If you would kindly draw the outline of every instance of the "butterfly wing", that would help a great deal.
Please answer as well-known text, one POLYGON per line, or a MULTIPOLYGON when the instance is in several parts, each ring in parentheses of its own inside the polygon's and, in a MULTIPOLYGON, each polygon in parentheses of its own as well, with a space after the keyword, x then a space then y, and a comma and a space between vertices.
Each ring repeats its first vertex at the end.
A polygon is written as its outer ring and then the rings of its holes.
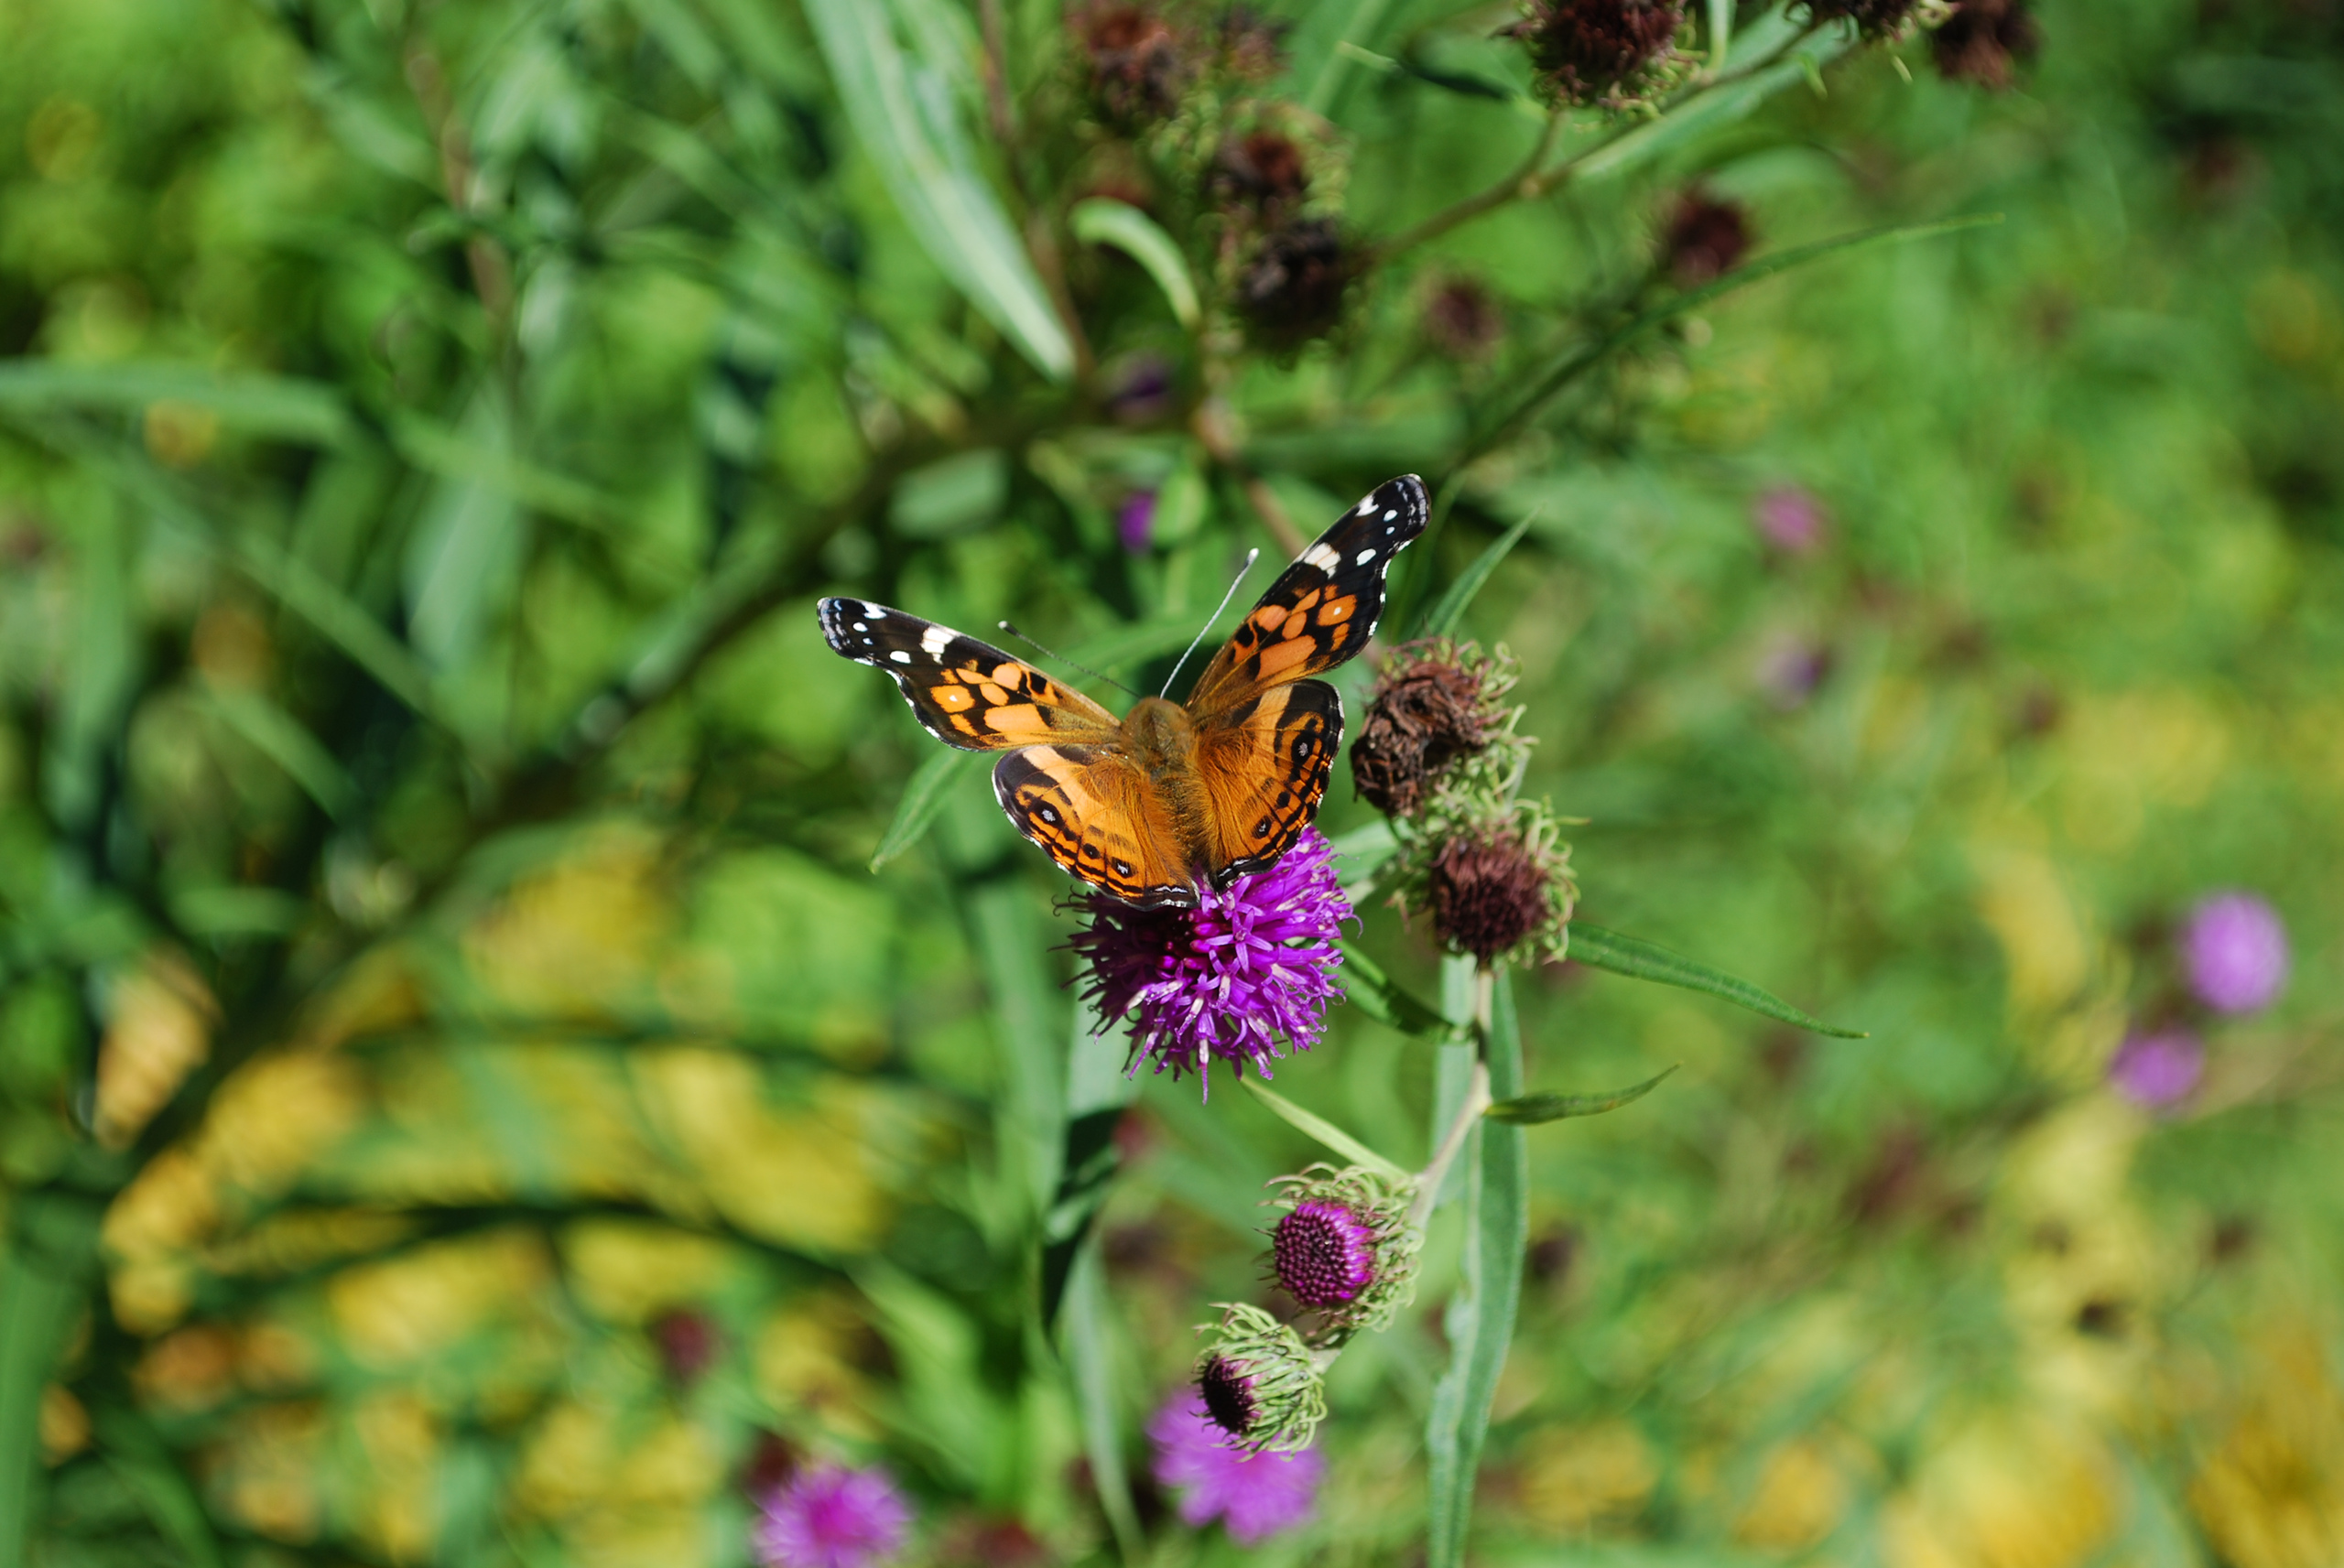
POLYGON ((1144 909, 1191 905, 1197 902, 1176 821, 1162 795, 1144 770, 1124 752, 1111 745, 1044 744, 1022 748, 1003 757, 994 768, 995 796, 1015 825, 1069 874, 1144 909))
POLYGON ((1186 705, 1200 723, 1221 709, 1245 703, 1266 687, 1323 673, 1355 656, 1373 636, 1382 613, 1386 572, 1393 557, 1424 531, 1430 515, 1429 501, 1422 482, 1416 475, 1403 475, 1380 486, 1323 534, 1279 576, 1200 676, 1186 705))
POLYGON ((1030 665, 974 638, 897 610, 854 599, 832 598, 820 600, 818 617, 828 644, 841 655, 882 669, 894 677, 918 720, 936 738, 961 750, 1001 751, 1051 742, 1105 743, 1116 734, 1117 719, 1098 703, 1057 683, 1030 665))
POLYGON ((1198 725, 1197 770, 1208 806, 1208 854, 1215 886, 1224 886, 1232 877, 1268 868, 1289 849, 1314 817, 1327 788, 1344 725, 1341 701, 1334 687, 1315 679, 1278 685, 1198 725))

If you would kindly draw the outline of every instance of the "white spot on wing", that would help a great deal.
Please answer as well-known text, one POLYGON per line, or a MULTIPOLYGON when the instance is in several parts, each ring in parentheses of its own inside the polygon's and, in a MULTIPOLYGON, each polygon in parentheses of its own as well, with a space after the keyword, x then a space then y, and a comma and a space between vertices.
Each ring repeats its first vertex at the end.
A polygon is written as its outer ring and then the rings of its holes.
POLYGON ((1379 552, 1374 548, 1361 550, 1354 559, 1354 566, 1363 566, 1374 559, 1379 552))
POLYGON ((899 664, 907 664, 911 661, 909 652, 898 649, 891 652, 887 657, 894 662, 899 664))
POLYGON ((1340 564, 1340 557, 1334 550, 1323 543, 1317 543, 1304 552, 1300 558, 1302 562, 1331 574, 1340 564))
POLYGON ((866 603, 862 608, 864 614, 871 620, 881 620, 886 618, 886 611, 879 606, 866 603))
POLYGON ((1396 509, 1388 509, 1383 513, 1383 519, 1387 522, 1394 520, 1398 514, 1396 509))
POLYGON ((857 633, 865 633, 870 629, 865 622, 858 621, 853 623, 853 630, 857 633))
POLYGON ((956 634, 949 629, 940 625, 931 625, 922 633, 920 648, 939 664, 944 651, 956 634))

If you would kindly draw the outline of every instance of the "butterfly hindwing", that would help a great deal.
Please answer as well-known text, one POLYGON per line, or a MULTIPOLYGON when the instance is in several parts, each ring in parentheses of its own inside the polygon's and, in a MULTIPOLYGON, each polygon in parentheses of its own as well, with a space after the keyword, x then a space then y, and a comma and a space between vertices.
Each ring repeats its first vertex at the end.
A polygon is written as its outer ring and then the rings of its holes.
POLYGON ((854 599, 834 598, 820 600, 818 618, 829 645, 842 656, 882 669, 893 676, 920 722, 936 738, 962 750, 1001 751, 1054 741, 1099 742, 1113 736, 1118 721, 1096 702, 1054 681, 1039 669, 981 641, 897 610, 854 599))
POLYGON ((1357 655, 1373 635, 1382 614, 1386 571, 1394 555, 1423 533, 1431 514, 1428 497, 1419 478, 1405 474, 1381 485, 1331 526, 1283 571, 1200 676, 1186 706, 1201 720, 1265 688, 1322 673, 1357 655))
POLYGON ((1215 884, 1269 867, 1286 852, 1314 818, 1327 788, 1344 726, 1340 694, 1324 681, 1304 680, 1276 686, 1199 724, 1197 770, 1210 810, 1209 861, 1215 884))
POLYGON ((1154 908, 1195 904, 1198 896, 1188 874, 1181 835, 1163 794, 1137 763, 1113 745, 1049 744, 1024 748, 1004 756, 993 770, 996 798, 1015 825, 1068 873, 1135 906, 1154 908))

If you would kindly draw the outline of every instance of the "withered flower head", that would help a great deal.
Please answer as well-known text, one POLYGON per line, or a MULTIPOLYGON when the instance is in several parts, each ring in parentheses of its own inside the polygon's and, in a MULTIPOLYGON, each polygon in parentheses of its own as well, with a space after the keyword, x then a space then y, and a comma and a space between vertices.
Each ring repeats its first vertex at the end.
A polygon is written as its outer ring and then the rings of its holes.
POLYGON ((1545 92, 1565 103, 1620 108, 1644 101, 1668 80, 1668 69, 1676 58, 1675 42, 1686 18, 1683 0, 1527 0, 1525 19, 1503 31, 1525 45, 1545 92))
POLYGON ((1357 794, 1387 816, 1416 816, 1438 778, 1452 761, 1481 752, 1501 717, 1486 692, 1483 674, 1440 642, 1404 643, 1384 661, 1370 697, 1366 718, 1350 755, 1357 794))
POLYGON ((1310 180, 1303 151, 1290 137, 1273 130, 1257 129, 1221 144, 1212 178, 1217 192, 1228 205, 1246 204, 1267 214, 1288 210, 1307 194, 1310 180))
POLYGON ((1422 324, 1427 338, 1439 353, 1460 362, 1485 358, 1503 339, 1506 325, 1499 307, 1481 285, 1470 278, 1456 278, 1441 284, 1426 302, 1422 324))
POLYGON ((1939 71, 1949 80, 1970 81, 1994 91, 2006 91, 2013 84, 2016 62, 2034 58, 2040 44, 2039 31, 2025 0, 1961 0, 1952 15, 1930 37, 1931 50, 1939 71))
POLYGON ((1568 914, 1568 885, 1557 857, 1514 824, 1494 824, 1460 831, 1442 843, 1431 860, 1427 889, 1436 933, 1452 948, 1470 954, 1486 966, 1556 926, 1568 914))
POLYGON ((1232 77, 1249 81, 1265 81, 1278 75, 1286 66, 1285 38, 1290 23, 1265 16, 1249 5, 1230 5, 1219 21, 1219 42, 1222 69, 1232 77))
POLYGON ((1151 6, 1141 5, 1094 4, 1080 9, 1072 19, 1090 79, 1091 95, 1102 118, 1121 129, 1136 130, 1175 114, 1188 72, 1179 38, 1167 18, 1151 6))
POLYGON ((1236 281, 1237 304, 1258 341, 1275 348, 1291 348, 1325 334, 1339 323, 1353 265, 1337 225, 1329 219, 1308 219, 1286 224, 1267 233, 1236 281))
POLYGON ((1662 262, 1672 282, 1683 290, 1709 283, 1737 265, 1749 248, 1753 236, 1746 211, 1738 202, 1714 197, 1698 186, 1682 193, 1677 200, 1663 238, 1662 262))

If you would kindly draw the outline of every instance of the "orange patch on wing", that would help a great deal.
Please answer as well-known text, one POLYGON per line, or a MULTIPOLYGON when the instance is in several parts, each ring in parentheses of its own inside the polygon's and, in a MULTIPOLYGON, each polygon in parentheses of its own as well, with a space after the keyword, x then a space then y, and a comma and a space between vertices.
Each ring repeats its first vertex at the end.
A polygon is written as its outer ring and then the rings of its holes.
POLYGON ((988 727, 998 734, 1047 733, 1049 726, 1042 709, 1033 703, 1005 705, 988 710, 984 717, 988 727))
POLYGON ((1315 649, 1316 643, 1307 637, 1296 637, 1270 645, 1258 657, 1258 667, 1261 678, 1267 679, 1306 661, 1315 649))
POLYGON ((1008 694, 1003 687, 991 683, 985 683, 980 688, 982 696, 989 704, 997 705, 1006 704, 1009 700, 1008 694))
POLYGON ((1286 618, 1289 612, 1286 607, 1273 604, 1259 607, 1249 618, 1250 623, 1259 627, 1264 632, 1275 631, 1286 618))
POLYGON ((976 739, 980 734, 968 716, 960 713, 956 713, 950 716, 950 723, 955 730, 976 739))
POLYGON ((1345 620, 1352 613, 1356 607, 1356 598, 1347 597, 1322 606, 1318 611, 1317 620, 1320 625, 1329 625, 1345 620))
POLYGON ((967 689, 960 686, 948 684, 935 687, 929 694, 939 707, 955 713, 962 712, 973 706, 975 698, 967 689))

